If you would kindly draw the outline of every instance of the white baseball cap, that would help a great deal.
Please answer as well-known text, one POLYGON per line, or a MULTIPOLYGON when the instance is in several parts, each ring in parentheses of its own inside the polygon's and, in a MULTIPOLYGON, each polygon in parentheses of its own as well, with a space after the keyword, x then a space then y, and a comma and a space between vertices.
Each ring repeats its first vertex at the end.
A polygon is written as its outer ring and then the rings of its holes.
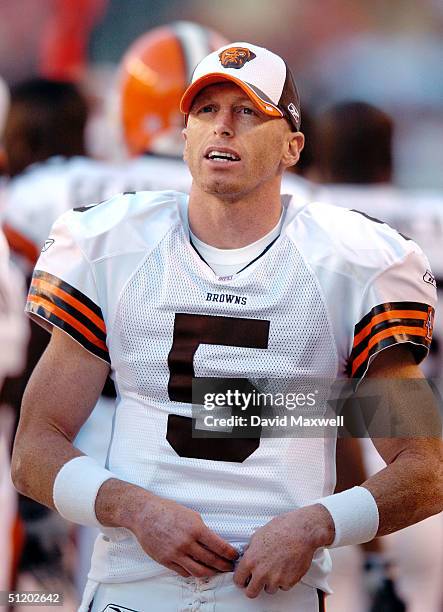
POLYGON ((289 68, 281 57, 266 49, 244 42, 236 42, 222 47, 204 58, 197 66, 194 71, 191 83, 186 90, 181 100, 180 109, 185 115, 189 114, 194 99, 201 89, 209 85, 226 80, 233 82, 241 88, 261 111, 269 116, 286 118, 294 129, 298 132, 300 125, 300 101, 296 86, 289 68))

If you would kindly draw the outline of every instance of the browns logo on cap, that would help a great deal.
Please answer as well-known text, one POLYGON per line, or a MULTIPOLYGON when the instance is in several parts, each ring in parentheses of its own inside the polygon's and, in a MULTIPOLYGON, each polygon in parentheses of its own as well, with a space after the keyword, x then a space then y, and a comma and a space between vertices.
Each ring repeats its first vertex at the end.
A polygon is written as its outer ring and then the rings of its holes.
POLYGON ((250 61, 257 56, 249 49, 245 47, 231 47, 224 50, 219 54, 220 62, 224 68, 232 68, 239 69, 243 67, 245 63, 250 61))

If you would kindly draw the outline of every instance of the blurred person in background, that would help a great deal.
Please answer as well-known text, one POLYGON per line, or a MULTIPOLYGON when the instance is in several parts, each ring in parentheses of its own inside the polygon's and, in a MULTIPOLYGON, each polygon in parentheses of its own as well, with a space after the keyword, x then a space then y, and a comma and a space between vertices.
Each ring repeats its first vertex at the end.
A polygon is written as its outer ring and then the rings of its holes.
POLYGON ((191 79, 194 68, 203 57, 226 42, 222 35, 197 23, 178 21, 151 30, 134 41, 126 52, 120 63, 114 97, 115 110, 125 151, 131 160, 123 165, 114 183, 109 186, 110 192, 171 189, 188 192, 191 184, 191 177, 183 158, 183 118, 179 110, 179 103, 184 90, 191 79))
POLYGON ((303 132, 305 136, 305 145, 301 153, 299 162, 294 166, 288 168, 283 177, 282 184, 282 193, 289 193, 308 201, 315 199, 315 195, 318 188, 317 179, 317 166, 314 159, 315 151, 315 134, 313 117, 309 108, 303 107, 301 113, 303 128, 303 132))
MULTIPOLYGON (((9 403, 3 393, 3 385, 5 378, 19 374, 24 365, 26 350, 28 324, 23 317, 24 281, 18 270, 13 267, 9 260, 9 251, 7 242, 1 230, 2 211, 0 207, 0 379, 0 507, 1 511, 0 530, 0 591, 14 588, 17 566, 23 543, 23 532, 17 509, 17 495, 10 478, 10 454, 16 418, 13 407, 9 403)), ((4 81, 0 76, 0 191, 4 185, 3 174, 5 170, 5 160, 2 147, 3 128, 9 105, 9 89, 4 81)))
MULTIPOLYGON (((424 237, 416 231, 422 215, 426 215, 426 207, 420 210, 413 196, 393 185, 393 145, 394 123, 388 114, 375 106, 359 101, 337 103, 316 118, 315 155, 316 177, 322 183, 315 192, 315 199, 357 210, 388 223, 399 231, 406 231, 415 241, 424 237)), ((370 553, 367 558, 378 575, 383 577, 383 566, 389 562, 393 567, 398 591, 406 602, 408 612, 439 612, 442 593, 441 577, 443 573, 443 515, 441 514, 382 539, 383 555, 370 553)), ((331 581, 336 596, 330 600, 329 609, 333 612, 341 612, 346 604, 354 611, 365 610, 365 583, 359 570, 365 560, 356 547, 333 550, 332 555, 335 561, 331 581)), ((441 357, 440 327, 436 325, 434 333, 436 349, 432 349, 430 358, 424 367, 428 375, 441 377, 443 372, 441 357)), ((374 473, 385 467, 370 440, 361 440, 368 473, 374 473)), ((439 269, 441 262, 430 256, 431 267, 439 269)), ((428 252, 430 232, 421 246, 428 252)), ((430 275, 423 280, 435 284, 434 276, 430 275)), ((348 471, 343 461, 340 468, 344 474, 348 471)), ((437 247, 441 257, 442 241, 437 247)))
MULTIPOLYGON (((9 104, 9 90, 7 85, 0 75, 0 190, 3 185, 3 176, 6 170, 5 163, 5 157, 4 150, 2 144, 2 137, 3 133, 4 123, 6 117, 9 104)), ((0 200, 0 207, 1 205, 1 198, 0 200)), ((0 209, 0 216, 1 214, 1 207, 0 209)))
MULTIPOLYGON (((443 287, 443 259, 442 255, 443 233, 443 196, 433 196, 424 192, 413 192, 395 186, 393 179, 395 161, 393 144, 395 127, 392 117, 383 110, 365 102, 357 101, 346 101, 335 104, 316 117, 314 134, 315 162, 312 174, 317 182, 314 200, 354 209, 387 223, 425 248, 432 268, 428 281, 439 287, 443 287)), ((443 318, 436 315, 433 345, 430 356, 425 365, 426 375, 430 378, 441 379, 443 375, 443 318)))
POLYGON ((18 561, 23 542, 22 532, 17 512, 17 494, 12 485, 10 474, 10 454, 14 429, 15 416, 12 408, 3 395, 3 384, 6 377, 19 374, 24 365, 28 333, 28 324, 23 315, 24 285, 23 279, 18 270, 14 269, 9 260, 9 252, 6 240, 0 229, 0 393, 0 511, 1 515, 0 526, 0 591, 6 591, 14 588, 18 561))
MULTIPOLYGON (((76 85, 70 82, 36 78, 17 85, 11 89, 9 109, 6 117, 4 133, 5 168, 9 178, 2 192, 3 208, 3 226, 14 260, 20 266, 28 281, 35 261, 44 244, 53 221, 67 209, 78 203, 95 199, 102 187, 93 192, 98 176, 103 183, 108 167, 86 157, 84 139, 88 113, 88 102, 76 85)), ((57 515, 29 499, 21 497, 19 501, 20 515, 24 522, 26 535, 20 565, 22 576, 33 575, 37 582, 55 578, 63 580, 68 576, 64 557, 70 541, 70 535, 66 525, 57 515)), ((36 324, 31 324, 31 333, 24 372, 18 377, 7 379, 3 394, 18 416, 24 388, 35 366, 48 343, 48 337, 36 324)), ((84 428, 85 445, 91 454, 104 461, 110 431, 108 414, 113 408, 113 400, 107 397, 112 390, 108 384, 94 414, 94 418, 99 424, 94 427, 93 418, 84 428), (91 435, 99 431, 102 436, 91 435), (102 422, 100 417, 106 415, 102 422)), ((24 307, 24 295, 19 306, 24 307)))
POLYGON ((16 85, 11 90, 9 110, 6 117, 4 133, 4 144, 6 171, 10 179, 3 193, 3 228, 13 255, 24 272, 28 276, 49 233, 50 227, 57 217, 71 207, 94 201, 100 195, 107 172, 111 176, 107 166, 85 156, 85 131, 88 115, 88 102, 77 86, 71 82, 37 78, 16 85))

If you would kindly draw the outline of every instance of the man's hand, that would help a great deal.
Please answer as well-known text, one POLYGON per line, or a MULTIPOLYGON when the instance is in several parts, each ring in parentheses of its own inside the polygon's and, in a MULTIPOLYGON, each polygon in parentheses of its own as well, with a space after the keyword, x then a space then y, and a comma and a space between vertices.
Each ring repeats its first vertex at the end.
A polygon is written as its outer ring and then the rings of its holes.
POLYGON ((238 554, 236 550, 207 527, 198 513, 175 502, 157 497, 153 497, 145 516, 140 516, 134 533, 147 554, 159 563, 183 576, 209 577, 219 572, 226 572, 233 571, 233 561, 237 558, 238 554))
POLYGON ((234 571, 233 562, 238 556, 237 551, 205 525, 199 513, 170 500, 159 497, 141 488, 118 480, 112 479, 105 482, 100 489, 96 503, 96 515, 102 524, 119 524, 131 530, 144 550, 152 559, 183 576, 209 577, 221 572, 234 571), (109 513, 109 507, 105 500, 122 498, 126 500, 125 508, 118 518, 109 513))
POLYGON ((334 527, 332 519, 328 511, 319 504, 306 507, 278 516, 256 531, 252 537, 249 546, 237 567, 234 576, 234 583, 241 588, 246 588, 245 593, 249 598, 256 598, 264 588, 267 593, 274 594, 278 589, 289 590, 303 577, 310 567, 314 553, 319 547, 331 544, 334 538, 334 527))

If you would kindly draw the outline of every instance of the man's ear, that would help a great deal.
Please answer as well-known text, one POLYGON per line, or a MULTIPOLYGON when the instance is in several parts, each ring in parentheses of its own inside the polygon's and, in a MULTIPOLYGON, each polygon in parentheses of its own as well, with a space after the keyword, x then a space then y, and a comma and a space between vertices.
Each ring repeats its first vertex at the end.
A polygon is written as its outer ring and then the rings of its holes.
POLYGON ((187 159, 187 127, 183 128, 181 133, 183 138, 185 142, 185 145, 183 151, 183 158, 186 163, 187 159))
POLYGON ((300 154, 304 147, 305 139, 303 133, 299 132, 291 132, 288 137, 287 146, 282 159, 282 162, 285 167, 289 167, 294 165, 299 161, 300 154))

